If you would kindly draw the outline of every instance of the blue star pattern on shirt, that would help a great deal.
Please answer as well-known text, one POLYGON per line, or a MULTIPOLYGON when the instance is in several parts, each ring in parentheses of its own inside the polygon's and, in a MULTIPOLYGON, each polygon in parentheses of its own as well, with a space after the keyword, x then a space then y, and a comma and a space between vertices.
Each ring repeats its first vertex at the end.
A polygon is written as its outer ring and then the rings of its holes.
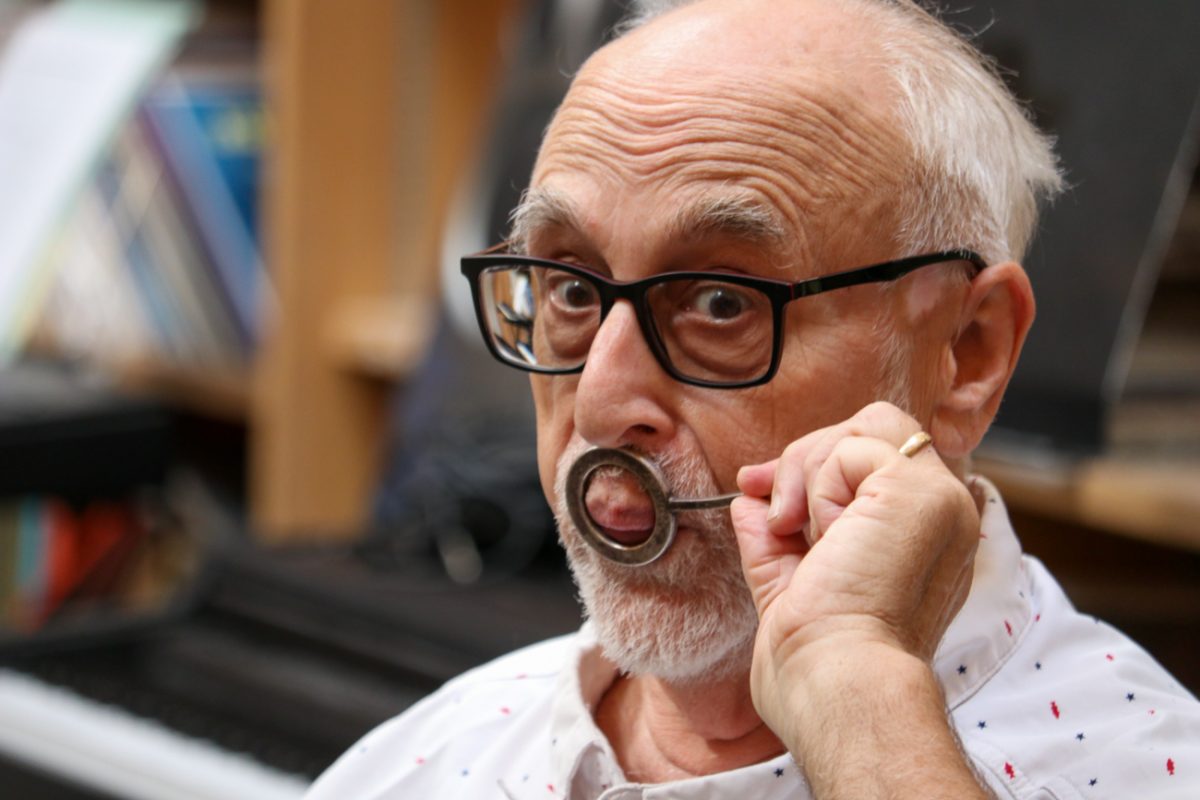
MULTIPOLYGON (((1101 796, 1140 798, 1158 795, 1157 787, 1184 788, 1200 758, 1200 750, 1172 740, 1171 726, 1197 723, 1199 715, 1172 693, 1172 685, 1111 631, 1097 631, 1078 616, 1035 562, 1029 562, 999 584, 979 583, 980 598, 989 600, 965 617, 967 633, 951 641, 936 664, 966 751, 1001 797, 1031 797, 1050 780, 1074 789, 1080 800, 1100 800, 1101 796), (1131 731, 1146 747, 1124 747, 1131 731), (1098 773, 1105 769, 1105 792, 1098 792, 1098 773), (1029 676, 1022 664, 1034 667, 1036 674, 1029 676)), ((395 790, 386 797, 491 798, 500 795, 524 800, 563 799, 576 781, 587 786, 582 796, 596 797, 613 791, 625 776, 603 747, 587 770, 559 772, 586 749, 603 742, 588 724, 600 683, 608 678, 610 666, 593 656, 595 646, 585 634, 533 646, 459 679, 361 744, 313 800, 338 800, 365 795, 354 786, 376 785, 382 772, 395 790)), ((751 770, 738 770, 694 780, 675 797, 770 797, 777 800, 802 794, 803 771, 780 759, 751 770)), ((995 549, 1002 540, 998 534, 980 546, 995 549)))

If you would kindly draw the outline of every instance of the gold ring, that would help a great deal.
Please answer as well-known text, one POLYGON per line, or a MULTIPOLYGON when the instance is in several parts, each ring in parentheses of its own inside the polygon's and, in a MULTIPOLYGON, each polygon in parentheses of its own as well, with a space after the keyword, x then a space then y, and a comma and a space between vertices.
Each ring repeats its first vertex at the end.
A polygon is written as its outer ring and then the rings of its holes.
POLYGON ((931 435, 924 431, 920 431, 914 434, 901 445, 898 452, 905 457, 911 458, 917 454, 933 441, 931 435))

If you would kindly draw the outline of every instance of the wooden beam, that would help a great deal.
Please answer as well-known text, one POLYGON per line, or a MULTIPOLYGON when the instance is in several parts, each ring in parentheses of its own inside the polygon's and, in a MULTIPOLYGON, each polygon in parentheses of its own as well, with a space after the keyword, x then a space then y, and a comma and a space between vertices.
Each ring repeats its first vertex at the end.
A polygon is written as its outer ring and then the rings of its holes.
POLYGON ((267 541, 355 537, 366 522, 382 456, 389 386, 367 375, 397 377, 383 362, 390 346, 410 364, 421 333, 405 336, 403 324, 428 325, 434 314, 411 314, 412 303, 436 303, 438 242, 452 189, 482 136, 500 69, 501 39, 516 0, 360 0, 265 0, 269 155, 264 205, 266 257, 277 295, 255 375, 251 467, 253 524, 267 541), (377 312, 398 296, 410 311, 392 326, 377 312), (362 325, 348 320, 356 309, 374 309, 362 325), (380 356, 362 351, 379 343, 380 356), (348 361, 369 367, 347 370, 348 361))
POLYGON ((339 304, 357 297, 383 296, 392 291, 396 249, 398 129, 402 4, 395 2, 339 2, 335 0, 267 0, 265 22, 269 145, 264 202, 265 254, 276 295, 256 371, 251 468, 254 527, 267 540, 353 536, 361 529, 377 477, 384 427, 386 394, 382 386, 340 370, 329 355, 324 333, 339 304))

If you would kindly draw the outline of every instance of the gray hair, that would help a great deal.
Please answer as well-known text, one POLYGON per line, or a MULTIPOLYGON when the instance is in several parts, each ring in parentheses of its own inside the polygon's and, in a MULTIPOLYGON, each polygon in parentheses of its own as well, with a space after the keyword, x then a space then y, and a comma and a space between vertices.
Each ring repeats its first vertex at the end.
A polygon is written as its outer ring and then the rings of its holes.
MULTIPOLYGON (((961 247, 976 249, 990 263, 1023 258, 1037 227, 1039 204, 1055 197, 1064 187, 1051 137, 1038 132, 1029 115, 1001 80, 996 65, 963 37, 912 0, 840 0, 860 11, 876 31, 886 72, 895 82, 898 96, 896 115, 913 157, 904 193, 899 199, 898 243, 907 253, 961 247)), ((621 35, 694 0, 635 0, 632 13, 617 29, 621 35)))

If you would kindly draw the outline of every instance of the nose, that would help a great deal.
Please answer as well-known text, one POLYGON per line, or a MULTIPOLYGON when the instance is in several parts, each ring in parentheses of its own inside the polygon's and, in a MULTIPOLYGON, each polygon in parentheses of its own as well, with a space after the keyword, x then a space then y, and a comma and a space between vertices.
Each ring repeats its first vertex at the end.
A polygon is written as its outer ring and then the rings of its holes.
POLYGON ((672 399, 679 385, 662 370, 644 338, 633 307, 627 301, 619 301, 612 308, 596 333, 577 385, 574 412, 575 430, 592 445, 603 447, 634 446, 652 453, 675 435, 675 422, 672 399))

